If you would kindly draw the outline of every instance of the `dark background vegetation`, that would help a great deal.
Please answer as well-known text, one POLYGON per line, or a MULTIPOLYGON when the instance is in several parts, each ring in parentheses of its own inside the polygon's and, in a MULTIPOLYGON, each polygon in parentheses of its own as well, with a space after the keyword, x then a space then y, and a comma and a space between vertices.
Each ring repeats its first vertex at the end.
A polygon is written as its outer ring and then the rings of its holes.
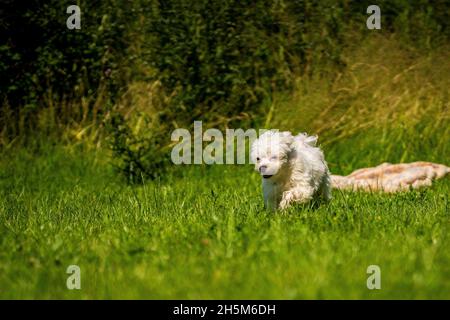
MULTIPOLYGON (((73 2, 56 0, 34 1, 18 6, 16 1, 2 1, 0 12, 0 148, 7 150, 19 146, 35 144, 37 135, 53 141, 63 140, 64 144, 83 140, 95 144, 105 140, 112 150, 119 168, 132 180, 143 175, 155 178, 168 160, 171 130, 178 127, 190 128, 194 120, 201 120, 209 127, 263 127, 268 108, 275 94, 294 92, 297 79, 337 77, 348 65, 342 54, 350 44, 363 43, 370 34, 366 27, 366 8, 374 1, 310 1, 263 1, 207 0, 124 1, 114 0, 77 2, 82 11, 81 30, 67 30, 66 25, 66 9, 73 2)), ((392 1, 380 0, 375 3, 382 8, 382 29, 384 35, 395 34, 400 45, 425 54, 448 43, 450 14, 448 1, 392 1)))

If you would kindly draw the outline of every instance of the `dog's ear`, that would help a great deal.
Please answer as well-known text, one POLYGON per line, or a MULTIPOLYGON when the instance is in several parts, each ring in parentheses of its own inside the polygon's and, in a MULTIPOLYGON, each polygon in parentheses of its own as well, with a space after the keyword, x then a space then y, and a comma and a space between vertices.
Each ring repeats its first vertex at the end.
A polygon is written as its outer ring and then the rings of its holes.
POLYGON ((280 133, 281 139, 282 137, 283 142, 290 146, 294 142, 294 138, 290 131, 284 131, 280 133))
POLYGON ((306 144, 312 147, 315 147, 317 144, 318 137, 317 135, 313 136, 310 136, 306 133, 299 133, 295 138, 302 143, 306 144))
POLYGON ((294 142, 294 138, 290 131, 285 131, 280 133, 281 141, 285 153, 288 159, 292 157, 294 155, 295 151, 294 142))

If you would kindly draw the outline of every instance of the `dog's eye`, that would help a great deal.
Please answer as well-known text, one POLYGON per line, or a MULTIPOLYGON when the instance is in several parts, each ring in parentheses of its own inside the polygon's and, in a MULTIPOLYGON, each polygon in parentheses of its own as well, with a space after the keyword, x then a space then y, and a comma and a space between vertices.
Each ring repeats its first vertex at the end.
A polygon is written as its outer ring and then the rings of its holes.
POLYGON ((277 155, 276 157, 275 155, 271 157, 271 160, 276 160, 277 159, 277 155))
POLYGON ((260 161, 260 158, 258 157, 255 159, 258 161, 260 161))

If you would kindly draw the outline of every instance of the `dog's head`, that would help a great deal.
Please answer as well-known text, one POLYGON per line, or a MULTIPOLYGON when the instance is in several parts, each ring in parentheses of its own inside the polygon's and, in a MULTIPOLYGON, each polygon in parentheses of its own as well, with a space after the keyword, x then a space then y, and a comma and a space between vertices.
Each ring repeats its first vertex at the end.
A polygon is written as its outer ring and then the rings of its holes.
POLYGON ((282 168, 288 161, 289 153, 291 152, 294 139, 290 132, 279 132, 275 130, 265 131, 258 139, 253 142, 251 149, 251 157, 256 169, 264 179, 270 179, 277 176, 282 168))

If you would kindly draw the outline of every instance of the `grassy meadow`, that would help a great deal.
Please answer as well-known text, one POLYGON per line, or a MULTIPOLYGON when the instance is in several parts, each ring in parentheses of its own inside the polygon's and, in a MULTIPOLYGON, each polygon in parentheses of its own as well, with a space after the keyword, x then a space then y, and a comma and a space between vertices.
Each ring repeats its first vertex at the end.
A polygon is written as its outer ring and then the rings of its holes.
MULTIPOLYGON (((357 192, 334 192, 332 202, 317 208, 312 206, 295 206, 284 212, 270 213, 263 208, 259 177, 250 165, 187 166, 174 168, 161 179, 145 179, 141 185, 128 185, 110 164, 110 153, 100 141, 84 137, 67 144, 65 135, 59 141, 37 134, 35 143, 27 148, 11 147, 0 155, 0 298, 59 299, 281 299, 450 299, 450 181, 448 177, 436 182, 432 187, 393 195, 357 192), (66 289, 67 267, 73 264, 81 267, 81 290, 66 289), (366 269, 370 264, 381 267, 381 290, 368 290, 366 269)), ((450 63, 447 50, 426 53, 403 49, 395 38, 374 38, 363 46, 350 48, 346 55, 347 67, 337 76, 300 78, 293 96, 280 94, 265 103, 266 112, 265 127, 317 133, 332 172, 344 175, 357 168, 376 165, 384 162, 432 161, 449 165, 450 128, 449 109, 450 63)))

